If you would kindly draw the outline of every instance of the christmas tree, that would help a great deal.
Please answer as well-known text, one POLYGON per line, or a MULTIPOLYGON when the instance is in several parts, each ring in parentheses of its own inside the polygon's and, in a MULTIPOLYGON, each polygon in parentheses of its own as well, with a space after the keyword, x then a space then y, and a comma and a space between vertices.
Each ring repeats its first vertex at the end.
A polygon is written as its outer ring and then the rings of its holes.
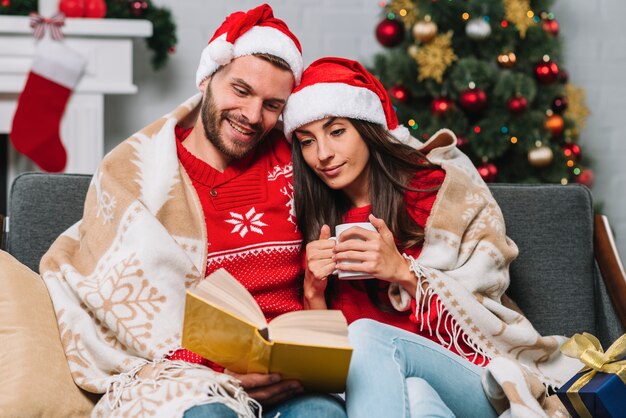
POLYGON ((373 71, 389 89, 401 122, 412 130, 413 135, 424 141, 440 128, 449 128, 458 135, 458 147, 471 158, 483 178, 489 182, 540 183, 568 183, 574 181, 590 186, 593 178, 577 142, 588 112, 585 106, 583 91, 568 82, 568 75, 563 66, 558 22, 550 11, 553 0, 393 0, 388 3, 382 2, 384 18, 376 28, 377 39, 387 50, 375 57, 373 71))

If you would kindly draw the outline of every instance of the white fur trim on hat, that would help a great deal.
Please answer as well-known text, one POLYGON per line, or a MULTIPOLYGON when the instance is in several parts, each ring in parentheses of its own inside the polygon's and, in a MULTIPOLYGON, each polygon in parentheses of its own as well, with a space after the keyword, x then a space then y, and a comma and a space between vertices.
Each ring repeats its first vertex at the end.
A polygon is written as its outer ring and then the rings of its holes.
POLYGON ((303 69, 302 55, 296 45, 291 38, 279 30, 268 26, 255 26, 236 39, 234 46, 226 41, 226 33, 215 39, 204 48, 196 74, 196 85, 199 86, 204 80, 215 72, 220 66, 229 63, 233 58, 260 53, 265 53, 279 57, 285 60, 292 69, 297 86, 300 82, 303 69))
POLYGON ((290 96, 283 112, 284 126, 283 130, 287 139, 290 141, 294 130, 308 123, 331 116, 352 118, 372 122, 387 127, 385 114, 378 95, 369 89, 341 83, 317 83, 296 92, 290 96))

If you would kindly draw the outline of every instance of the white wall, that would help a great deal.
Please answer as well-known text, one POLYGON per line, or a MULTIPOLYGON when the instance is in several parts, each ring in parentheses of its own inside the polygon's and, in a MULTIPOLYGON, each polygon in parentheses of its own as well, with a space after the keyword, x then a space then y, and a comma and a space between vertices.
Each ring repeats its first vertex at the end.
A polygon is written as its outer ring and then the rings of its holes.
MULTIPOLYGON (((622 210, 626 202, 626 136, 620 123, 626 115, 626 83, 622 74, 626 74, 626 32, 623 27, 623 17, 626 13, 626 2, 614 0, 559 0, 553 9, 561 29, 560 35, 565 43, 565 67, 569 72, 571 81, 586 90, 587 102, 592 113, 581 136, 582 151, 594 159, 595 184, 593 191, 595 200, 602 201, 616 234, 621 253, 626 255, 626 211, 622 210)), ((178 46, 166 68, 158 72, 152 70, 149 63, 150 53, 141 41, 136 41, 135 79, 140 91, 136 96, 116 96, 107 98, 105 108, 106 140, 107 150, 113 148, 117 143, 195 93, 194 79, 200 52, 214 31, 228 13, 237 10, 245 10, 260 4, 262 0, 155 0, 156 4, 171 8, 177 26, 178 46)), ((332 55, 348 57, 369 63, 373 54, 381 49, 374 36, 374 29, 380 18, 379 0, 268 0, 278 17, 286 21, 301 41, 306 65, 320 56, 332 55)))

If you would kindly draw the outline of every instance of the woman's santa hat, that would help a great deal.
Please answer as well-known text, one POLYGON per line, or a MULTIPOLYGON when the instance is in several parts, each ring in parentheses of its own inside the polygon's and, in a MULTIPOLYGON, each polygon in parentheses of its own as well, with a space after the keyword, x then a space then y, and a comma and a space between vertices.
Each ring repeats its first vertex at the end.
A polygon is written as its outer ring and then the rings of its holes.
POLYGON ((197 87, 221 66, 228 64, 233 58, 260 53, 264 53, 276 56, 285 60, 291 68, 298 86, 302 75, 303 65, 301 47, 299 41, 283 21, 274 17, 272 9, 269 5, 264 4, 245 12, 236 12, 229 15, 215 33, 203 51, 196 75, 196 81, 197 87))
POLYGON ((397 117, 389 96, 382 84, 358 62, 346 59, 333 57, 319 59, 311 64, 303 73, 301 84, 295 88, 288 100, 283 113, 284 126, 283 130, 287 139, 291 140, 294 131, 305 124, 328 117, 346 117, 376 123, 386 128, 392 136, 402 143, 414 145, 415 139, 411 137, 407 128, 399 124, 397 117))

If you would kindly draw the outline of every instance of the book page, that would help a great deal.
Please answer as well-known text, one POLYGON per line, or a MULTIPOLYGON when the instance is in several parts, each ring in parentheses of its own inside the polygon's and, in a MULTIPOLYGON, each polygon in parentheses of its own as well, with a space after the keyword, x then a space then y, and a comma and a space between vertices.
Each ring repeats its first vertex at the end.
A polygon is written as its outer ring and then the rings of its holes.
POLYGON ((190 292, 232 314, 255 325, 259 330, 263 330, 267 325, 264 314, 253 297, 244 286, 224 269, 219 269, 200 282, 195 289, 190 290, 190 292))
POLYGON ((305 310, 301 311, 290 312, 279 316, 270 322, 269 327, 269 336, 272 341, 279 341, 297 344, 320 346, 350 347, 347 328, 347 322, 341 311, 335 310, 305 310))

